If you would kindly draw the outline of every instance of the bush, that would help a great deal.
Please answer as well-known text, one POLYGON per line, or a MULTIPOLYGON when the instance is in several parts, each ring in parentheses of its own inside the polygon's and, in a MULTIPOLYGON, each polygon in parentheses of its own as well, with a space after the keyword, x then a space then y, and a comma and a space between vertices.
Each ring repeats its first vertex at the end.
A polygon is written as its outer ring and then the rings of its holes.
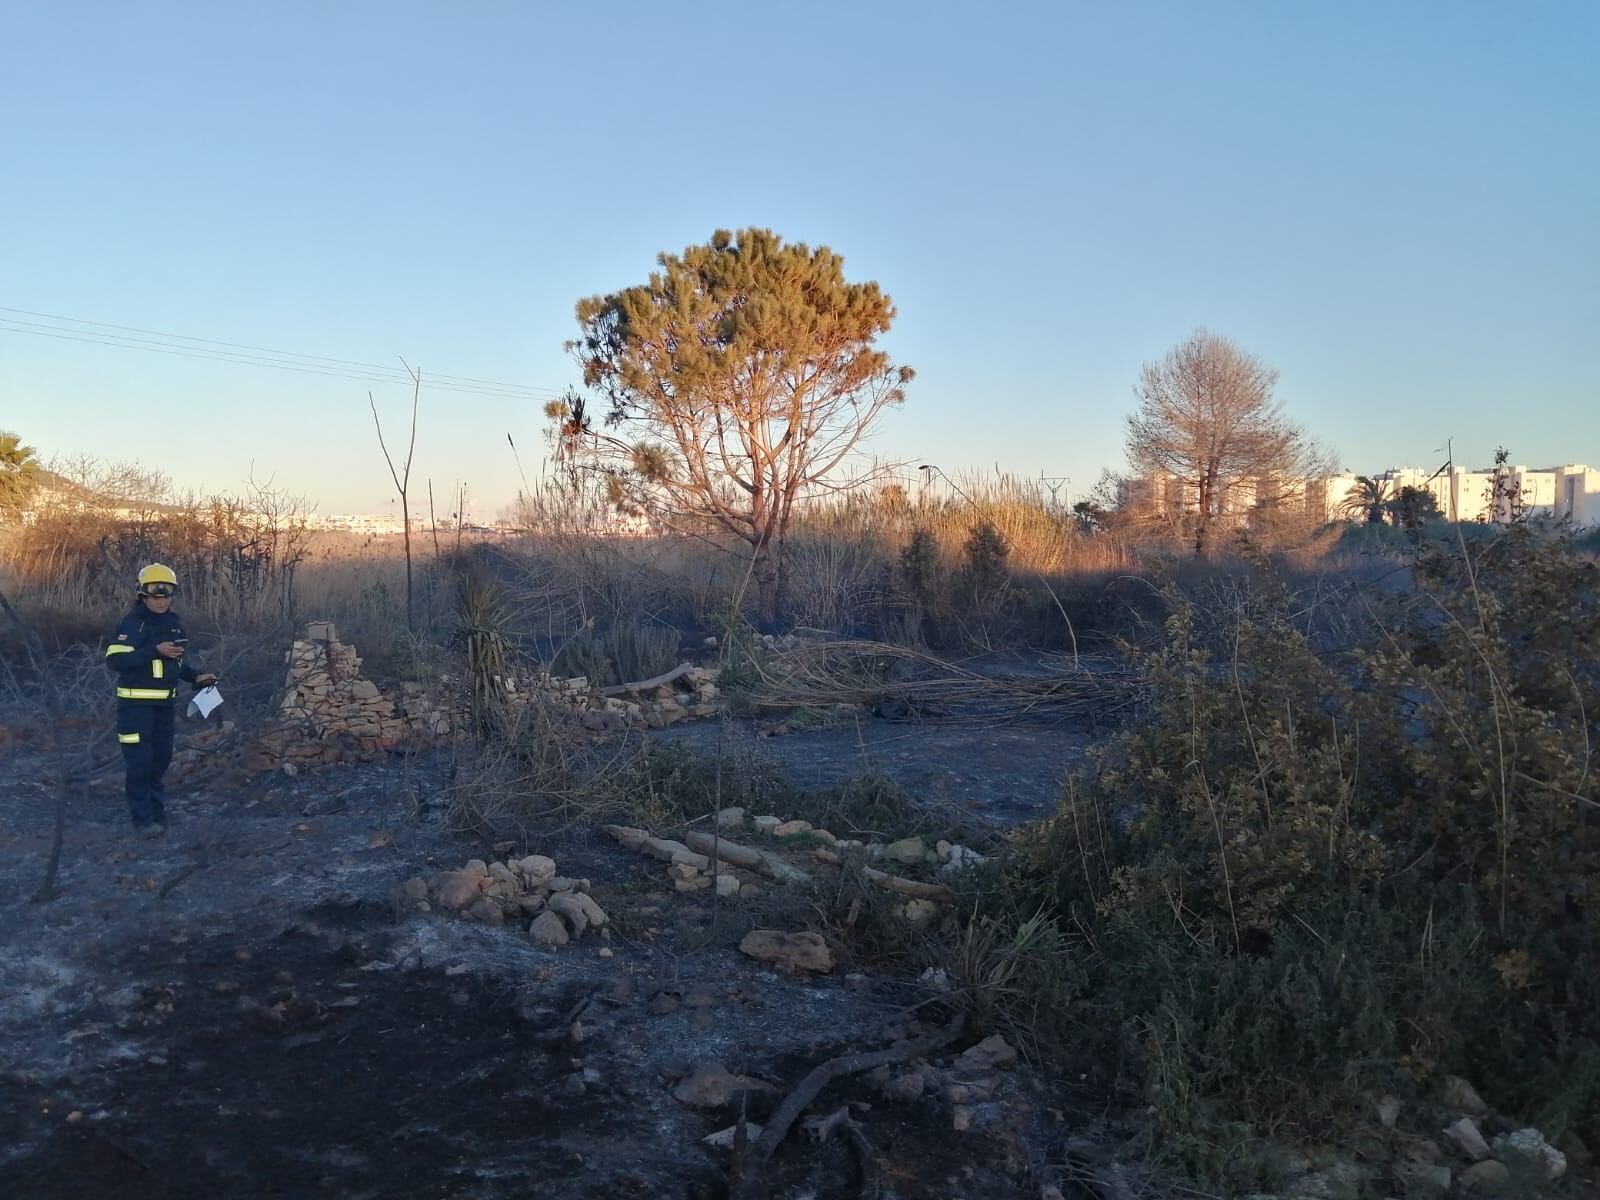
POLYGON ((1600 914, 1592 893, 1600 846, 1590 754, 1600 710, 1600 571, 1563 540, 1522 528, 1417 560, 1414 591, 1380 601, 1349 590, 1350 620, 1329 623, 1268 575, 1208 612, 1171 590, 1165 644, 1145 659, 1152 709, 1100 757, 1099 770, 1073 779, 1053 819, 1021 836, 1010 886, 1085 939, 1084 980, 1070 1015, 1126 1064, 1155 1113, 1158 1134, 1204 1176, 1241 1188, 1269 1182, 1229 1148, 1266 1134, 1328 1137, 1366 1122, 1373 1090, 1423 1091, 1443 1072, 1466 1075, 1494 1105, 1541 1121, 1552 1136, 1570 1120, 1588 1137, 1600 1112, 1600 914))

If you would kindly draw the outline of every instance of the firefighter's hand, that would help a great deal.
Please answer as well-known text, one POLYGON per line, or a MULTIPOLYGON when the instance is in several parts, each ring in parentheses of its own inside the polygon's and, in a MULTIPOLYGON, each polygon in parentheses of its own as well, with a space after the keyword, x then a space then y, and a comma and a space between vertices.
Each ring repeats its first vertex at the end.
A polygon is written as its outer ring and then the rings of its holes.
POLYGON ((213 673, 204 673, 196 676, 195 681, 196 687, 203 687, 208 686, 216 682, 219 677, 213 673))
POLYGON ((156 645, 155 650, 163 657, 169 659, 177 659, 183 657, 184 649, 173 642, 164 642, 156 645))

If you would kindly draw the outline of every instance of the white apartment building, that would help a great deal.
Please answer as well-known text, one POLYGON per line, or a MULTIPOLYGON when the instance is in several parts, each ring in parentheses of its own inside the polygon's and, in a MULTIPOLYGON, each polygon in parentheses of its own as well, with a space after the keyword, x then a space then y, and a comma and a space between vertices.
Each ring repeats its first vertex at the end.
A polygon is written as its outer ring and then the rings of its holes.
MULTIPOLYGON (((1396 498, 1404 487, 1431 493, 1441 514, 1449 520, 1506 522, 1512 517, 1510 496, 1520 496, 1520 507, 1525 517, 1568 521, 1575 527, 1600 526, 1600 470, 1579 463, 1536 470, 1519 464, 1506 468, 1499 503, 1494 503, 1496 470, 1456 468, 1431 472, 1421 467, 1394 467, 1370 477, 1385 482, 1388 499, 1396 498)), ((1244 522, 1257 505, 1257 494, 1277 493, 1292 507, 1326 521, 1348 518, 1350 497, 1357 487, 1357 475, 1347 473, 1306 481, 1305 486, 1273 487, 1263 481, 1241 481, 1228 491, 1222 515, 1236 525, 1244 522)), ((1127 479, 1119 485, 1119 505, 1125 509, 1143 509, 1169 515, 1195 511, 1199 501, 1193 486, 1173 476, 1127 479)))

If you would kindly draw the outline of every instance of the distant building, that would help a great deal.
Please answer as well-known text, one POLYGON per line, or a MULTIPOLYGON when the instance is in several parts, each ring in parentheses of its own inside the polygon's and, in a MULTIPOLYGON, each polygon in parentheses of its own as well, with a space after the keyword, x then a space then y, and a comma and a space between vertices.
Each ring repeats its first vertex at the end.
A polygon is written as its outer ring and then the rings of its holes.
MULTIPOLYGON (((1578 527, 1600 526, 1600 470, 1581 464, 1571 464, 1535 470, 1520 464, 1499 469, 1499 500, 1496 496, 1497 469, 1474 470, 1456 467, 1432 472, 1420 467, 1394 467, 1370 477, 1387 483, 1387 498, 1394 499, 1407 487, 1431 494, 1441 514, 1448 520, 1508 522, 1518 507, 1524 517, 1567 521, 1578 527)), ((1304 513, 1324 522, 1348 517, 1358 477, 1349 473, 1294 483, 1244 479, 1230 487, 1220 514, 1226 524, 1243 525, 1269 501, 1280 511, 1304 513)), ((1125 479, 1118 487, 1119 508, 1173 517, 1198 510, 1198 494, 1193 484, 1170 475, 1125 479)))

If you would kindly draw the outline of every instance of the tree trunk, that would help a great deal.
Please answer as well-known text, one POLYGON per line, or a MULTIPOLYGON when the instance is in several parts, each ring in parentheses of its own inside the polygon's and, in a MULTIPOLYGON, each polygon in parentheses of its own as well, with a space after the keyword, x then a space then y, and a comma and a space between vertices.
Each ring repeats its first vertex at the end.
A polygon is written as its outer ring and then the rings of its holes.
POLYGON ((401 493, 405 561, 406 567, 406 620, 408 633, 414 631, 413 596, 413 575, 409 512, 405 492, 401 493))
POLYGON ((754 550, 753 575, 757 587, 758 613, 759 620, 763 626, 770 628, 776 623, 781 603, 781 576, 778 556, 774 555, 771 544, 764 539, 756 543, 754 550))

